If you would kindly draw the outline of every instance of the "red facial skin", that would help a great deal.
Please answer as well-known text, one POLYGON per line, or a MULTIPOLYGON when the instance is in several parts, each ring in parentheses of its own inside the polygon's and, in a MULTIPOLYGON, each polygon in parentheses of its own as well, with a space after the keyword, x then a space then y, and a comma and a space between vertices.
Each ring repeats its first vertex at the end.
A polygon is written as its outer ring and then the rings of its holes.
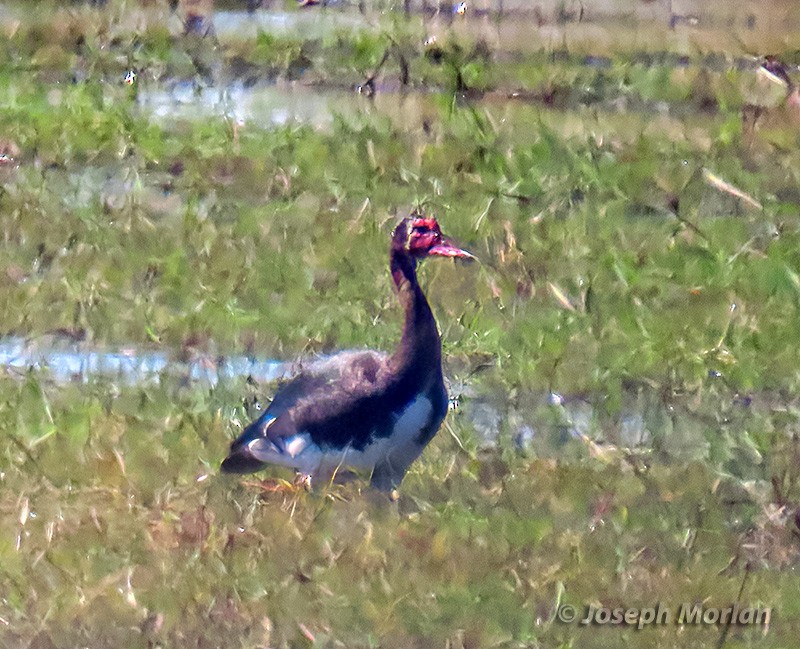
POLYGON ((443 235, 436 219, 431 217, 417 217, 411 222, 408 243, 408 251, 414 258, 423 258, 427 256, 439 256, 466 259, 474 259, 473 255, 457 247, 443 235))

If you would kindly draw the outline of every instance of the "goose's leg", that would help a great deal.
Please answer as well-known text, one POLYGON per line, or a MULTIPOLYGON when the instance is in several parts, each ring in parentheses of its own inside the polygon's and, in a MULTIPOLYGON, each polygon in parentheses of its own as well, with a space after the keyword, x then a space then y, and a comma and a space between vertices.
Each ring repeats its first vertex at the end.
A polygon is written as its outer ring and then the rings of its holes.
POLYGON ((399 487, 409 467, 421 453, 423 448, 416 444, 408 444, 389 453, 374 466, 370 485, 381 492, 390 493, 399 487))

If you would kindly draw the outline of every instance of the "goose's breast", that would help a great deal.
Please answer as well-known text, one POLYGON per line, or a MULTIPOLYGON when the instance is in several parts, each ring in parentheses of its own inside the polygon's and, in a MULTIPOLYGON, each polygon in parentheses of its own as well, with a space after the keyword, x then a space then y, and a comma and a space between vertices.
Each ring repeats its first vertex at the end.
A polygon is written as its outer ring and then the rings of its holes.
POLYGON ((324 461, 333 461, 337 459, 341 465, 359 469, 370 470, 379 462, 390 455, 400 461, 407 457, 409 463, 418 456, 421 449, 427 441, 423 434, 434 422, 435 415, 433 404, 429 398, 421 395, 416 397, 400 410, 389 415, 387 425, 381 429, 373 431, 363 448, 348 447, 341 449, 326 449, 324 461))

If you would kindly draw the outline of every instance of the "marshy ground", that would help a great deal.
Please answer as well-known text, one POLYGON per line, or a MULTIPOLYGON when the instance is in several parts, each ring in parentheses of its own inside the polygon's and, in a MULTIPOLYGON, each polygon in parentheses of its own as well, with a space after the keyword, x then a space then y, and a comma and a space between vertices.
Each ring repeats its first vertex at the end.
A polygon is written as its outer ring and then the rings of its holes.
POLYGON ((37 648, 70 647, 791 647, 800 632, 800 399, 800 111, 791 100, 800 62, 800 13, 792 3, 552 3, 467 6, 465 15, 412 3, 342 3, 304 8, 276 1, 248 15, 244 3, 220 3, 202 19, 211 29, 187 29, 184 4, 111 0, 102 7, 48 2, 0 4, 0 612, 0 646, 37 648), (222 477, 217 469, 229 443, 269 397, 280 361, 353 347, 392 349, 401 319, 386 267, 388 236, 395 218, 420 205, 435 213, 449 234, 481 258, 480 266, 429 265, 421 273, 442 331, 453 407, 442 430, 408 474, 395 504, 353 482, 312 493, 288 487, 293 475, 282 470, 249 479, 222 477), (675 611, 684 603, 771 608, 770 625, 662 624, 643 629, 565 624, 555 615, 561 606, 656 607, 660 601, 675 611), (766 54, 783 63, 789 82, 760 68, 766 54))

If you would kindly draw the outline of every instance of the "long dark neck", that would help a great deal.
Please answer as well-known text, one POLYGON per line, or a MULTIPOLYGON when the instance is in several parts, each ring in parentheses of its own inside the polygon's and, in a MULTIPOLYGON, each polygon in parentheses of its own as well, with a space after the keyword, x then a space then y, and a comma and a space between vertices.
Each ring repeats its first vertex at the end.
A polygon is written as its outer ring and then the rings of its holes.
POLYGON ((418 283, 416 275, 416 261, 403 249, 393 247, 390 254, 390 268, 400 301, 405 313, 405 319, 401 339, 393 358, 398 372, 409 371, 422 374, 441 371, 441 344, 435 320, 427 300, 418 283))

